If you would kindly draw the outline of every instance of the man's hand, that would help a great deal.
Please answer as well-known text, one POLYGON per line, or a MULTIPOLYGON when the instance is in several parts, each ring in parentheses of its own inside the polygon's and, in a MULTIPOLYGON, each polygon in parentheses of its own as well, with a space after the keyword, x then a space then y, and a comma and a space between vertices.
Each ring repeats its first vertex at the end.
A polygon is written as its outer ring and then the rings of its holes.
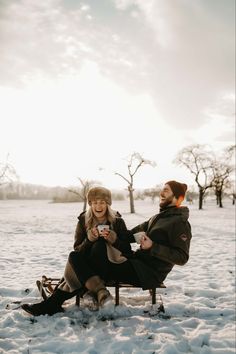
POLYGON ((141 240, 140 245, 141 243, 141 249, 146 250, 150 249, 152 247, 153 243, 153 241, 146 235, 144 235, 141 240))

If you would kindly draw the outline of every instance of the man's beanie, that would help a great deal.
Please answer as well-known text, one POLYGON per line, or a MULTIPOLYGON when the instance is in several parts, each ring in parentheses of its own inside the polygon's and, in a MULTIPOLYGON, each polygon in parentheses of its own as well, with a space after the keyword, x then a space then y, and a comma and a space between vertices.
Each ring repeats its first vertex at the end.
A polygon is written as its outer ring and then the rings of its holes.
POLYGON ((111 196, 111 192, 107 189, 103 187, 92 187, 88 192, 87 196, 88 204, 91 205, 91 203, 93 200, 100 199, 105 200, 107 204, 111 205, 112 203, 111 196))
POLYGON ((183 196, 184 198, 187 189, 187 185, 183 183, 180 183, 176 181, 173 180, 171 181, 166 182, 170 187, 174 195, 177 199, 181 196, 183 196))

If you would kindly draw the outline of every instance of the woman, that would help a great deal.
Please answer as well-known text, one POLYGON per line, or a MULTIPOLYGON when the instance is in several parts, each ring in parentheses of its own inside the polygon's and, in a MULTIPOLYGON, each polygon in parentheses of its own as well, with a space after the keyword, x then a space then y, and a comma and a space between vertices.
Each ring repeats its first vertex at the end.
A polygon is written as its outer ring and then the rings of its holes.
POLYGON ((45 300, 40 303, 31 305, 27 304, 22 305, 22 309, 35 316, 47 314, 52 315, 55 313, 63 311, 62 305, 64 301, 72 297, 81 291, 89 290, 97 302, 99 306, 103 306, 111 297, 110 292, 106 289, 103 279, 107 279, 108 270, 106 266, 101 265, 101 257, 105 257, 112 263, 118 264, 124 262, 132 255, 131 246, 127 239, 127 229, 124 221, 121 217, 119 213, 110 208, 112 203, 111 196, 111 192, 107 189, 103 187, 94 187, 89 190, 87 197, 89 207, 88 211, 81 213, 78 219, 75 235, 74 250, 70 253, 67 264, 65 269, 64 280, 50 298, 45 300))

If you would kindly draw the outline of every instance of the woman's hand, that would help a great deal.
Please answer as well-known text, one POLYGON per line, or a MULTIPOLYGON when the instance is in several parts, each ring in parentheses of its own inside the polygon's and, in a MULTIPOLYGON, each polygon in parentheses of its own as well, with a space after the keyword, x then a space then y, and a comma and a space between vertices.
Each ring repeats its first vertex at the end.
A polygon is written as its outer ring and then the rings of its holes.
POLYGON ((104 229, 100 231, 100 236, 104 238, 106 240, 110 239, 109 238, 110 232, 110 230, 104 228, 104 229))
POLYGON ((116 233, 112 230, 105 229, 100 232, 100 236, 102 237, 108 242, 112 244, 116 241, 117 237, 116 233))
POLYGON ((92 242, 94 242, 98 240, 99 236, 99 235, 98 231, 96 227, 92 227, 94 228, 88 230, 87 233, 88 239, 92 242))
POLYGON ((152 246, 153 245, 153 241, 146 235, 144 235, 141 239, 141 243, 140 241, 141 247, 140 245, 141 249, 145 250, 149 250, 152 246))
POLYGON ((93 227, 91 230, 92 235, 97 238, 99 237, 99 233, 97 227, 93 227))

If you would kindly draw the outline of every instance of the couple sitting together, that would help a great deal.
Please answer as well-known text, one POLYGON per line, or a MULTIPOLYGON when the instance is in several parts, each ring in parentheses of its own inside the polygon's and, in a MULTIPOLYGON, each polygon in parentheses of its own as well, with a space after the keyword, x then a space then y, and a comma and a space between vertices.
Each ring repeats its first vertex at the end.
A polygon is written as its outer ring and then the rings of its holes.
POLYGON ((139 286, 144 290, 156 287, 162 283, 174 265, 183 265, 188 261, 191 236, 191 228, 188 221, 189 209, 181 205, 187 189, 187 185, 173 180, 166 182, 160 193, 160 211, 148 220, 128 231, 125 223, 120 214, 111 208, 112 200, 110 191, 103 187, 94 187, 89 190, 87 197, 89 209, 79 215, 75 235, 74 250, 69 255, 64 274, 63 280, 59 286, 49 298, 37 304, 22 304, 22 309, 35 316, 48 314, 52 315, 63 310, 62 306, 63 302, 79 293, 88 291, 101 308, 113 298, 104 284, 108 281, 117 281, 139 286), (141 232, 140 248, 133 252, 130 244, 136 242, 135 234, 141 232))

